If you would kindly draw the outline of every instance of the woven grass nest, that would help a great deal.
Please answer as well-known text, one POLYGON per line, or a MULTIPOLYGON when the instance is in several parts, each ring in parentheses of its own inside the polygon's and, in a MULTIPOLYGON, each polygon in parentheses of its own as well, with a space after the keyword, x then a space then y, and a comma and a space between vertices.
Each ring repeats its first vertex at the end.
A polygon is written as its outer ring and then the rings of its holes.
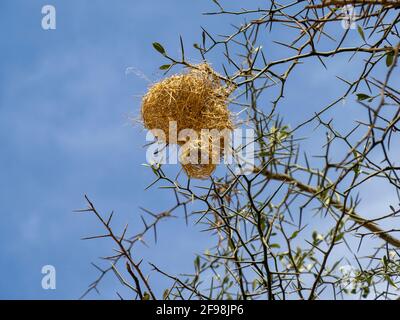
POLYGON ((195 139, 190 141, 183 146, 182 146, 179 158, 183 168, 188 176, 195 178, 204 179, 209 177, 214 171, 222 153, 221 146, 218 144, 214 146, 212 141, 206 142, 207 137, 202 137, 199 139, 195 139))
MULTIPOLYGON (((177 143, 182 145, 189 141, 169 141, 169 124, 171 120, 176 122, 176 128, 178 133, 184 129, 191 129, 197 132, 199 137, 202 129, 233 130, 233 125, 230 111, 228 110, 229 96, 232 90, 223 83, 217 73, 206 63, 202 63, 191 68, 180 74, 173 75, 163 80, 152 85, 142 99, 141 114, 144 126, 147 130, 160 129, 165 133, 165 143, 177 143)), ((208 178, 216 168, 216 164, 213 162, 201 164, 193 163, 186 163, 183 159, 187 159, 186 155, 191 148, 203 150, 201 139, 188 143, 189 147, 181 153, 180 160, 185 171, 189 177, 203 179, 208 178)), ((210 153, 210 160, 212 157, 212 151, 204 151, 210 153)), ((218 152, 222 152, 221 148, 218 152)))

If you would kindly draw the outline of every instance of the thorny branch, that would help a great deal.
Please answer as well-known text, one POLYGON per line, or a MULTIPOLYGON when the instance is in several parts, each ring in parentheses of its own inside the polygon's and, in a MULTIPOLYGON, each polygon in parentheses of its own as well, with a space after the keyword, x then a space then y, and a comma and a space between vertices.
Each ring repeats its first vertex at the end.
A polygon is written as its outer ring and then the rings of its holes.
MULTIPOLYGON (((221 35, 202 28, 200 42, 193 44, 201 59, 210 62, 211 57, 221 56, 222 65, 218 67, 220 79, 234 89, 230 107, 237 115, 237 126, 254 128, 256 135, 256 165, 251 175, 238 175, 228 166, 223 174, 217 174, 204 183, 195 183, 180 173, 175 176, 166 166, 148 166, 156 178, 148 187, 158 187, 172 191, 176 202, 170 209, 159 214, 150 213, 155 221, 151 224, 144 223, 144 231, 134 237, 116 236, 108 222, 103 219, 89 200, 89 212, 94 213, 107 233, 89 239, 110 238, 117 246, 117 256, 107 257, 113 265, 105 270, 98 267, 101 275, 89 288, 87 293, 95 290, 107 272, 113 270, 123 285, 134 292, 135 298, 146 299, 161 296, 150 284, 142 269, 142 263, 136 263, 130 249, 163 219, 183 212, 189 228, 194 221, 215 238, 215 245, 196 257, 193 274, 171 275, 151 263, 153 286, 158 275, 172 282, 163 292, 162 299, 290 299, 347 298, 350 294, 369 299, 397 299, 400 270, 400 227, 398 220, 400 211, 399 144, 400 97, 398 67, 400 42, 398 1, 338 1, 268 1, 263 8, 235 8, 230 2, 213 0, 217 11, 205 13, 217 19, 221 15, 230 16, 235 26, 230 34, 221 35), (334 68, 333 62, 337 62, 341 69, 335 69, 336 79, 318 95, 315 91, 322 89, 313 82, 308 82, 308 76, 334 68), (115 266, 121 258, 126 264, 125 270, 132 283, 128 282, 115 266), (340 6, 354 4, 354 17, 344 16, 340 6), (357 29, 342 29, 342 19, 353 19, 357 29), (352 271, 351 278, 341 268, 349 265, 352 271), (301 90, 295 90, 296 84, 302 84, 301 90)), ((182 53, 179 58, 163 53, 169 64, 162 67, 167 72, 178 66, 192 67, 182 37, 180 43, 182 53)))

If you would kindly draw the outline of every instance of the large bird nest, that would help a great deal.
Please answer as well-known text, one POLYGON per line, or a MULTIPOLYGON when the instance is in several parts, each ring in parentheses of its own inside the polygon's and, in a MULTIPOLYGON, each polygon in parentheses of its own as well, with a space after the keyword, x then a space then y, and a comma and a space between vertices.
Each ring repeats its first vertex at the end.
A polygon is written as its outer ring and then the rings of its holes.
MULTIPOLYGON (((193 130, 200 136, 201 129, 216 129, 221 131, 225 129, 232 130, 233 126, 230 112, 228 109, 229 98, 232 88, 222 82, 219 75, 206 63, 194 66, 184 73, 171 76, 151 86, 142 99, 142 104, 141 113, 144 125, 149 130, 157 129, 163 131, 165 136, 164 139, 166 143, 176 143, 182 145, 189 141, 185 140, 181 141, 171 139, 170 134, 170 122, 176 122, 176 130, 178 134, 185 129, 189 129, 193 130)), ((203 179, 209 177, 216 167, 216 163, 211 162, 207 164, 193 163, 182 163, 184 170, 190 177, 203 179)), ((199 140, 189 144, 194 148, 204 149, 199 140)), ((203 150, 205 152, 209 152, 212 159, 213 151, 203 150)))

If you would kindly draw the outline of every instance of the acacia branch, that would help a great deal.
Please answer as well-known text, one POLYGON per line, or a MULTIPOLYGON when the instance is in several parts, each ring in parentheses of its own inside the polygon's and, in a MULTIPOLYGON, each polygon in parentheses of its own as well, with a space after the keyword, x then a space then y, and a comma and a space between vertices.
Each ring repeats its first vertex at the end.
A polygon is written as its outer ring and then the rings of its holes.
MULTIPOLYGON (((345 207, 340 201, 331 198, 330 205, 333 207, 341 211, 346 213, 351 219, 362 227, 368 229, 372 233, 383 240, 395 247, 400 248, 400 240, 392 236, 383 230, 375 223, 364 218, 355 212, 351 209, 345 207)), ((273 173, 265 169, 255 168, 253 173, 260 173, 264 176, 272 180, 279 181, 295 186, 299 190, 307 193, 312 195, 321 200, 321 191, 309 185, 305 184, 286 174, 278 173, 273 173)))

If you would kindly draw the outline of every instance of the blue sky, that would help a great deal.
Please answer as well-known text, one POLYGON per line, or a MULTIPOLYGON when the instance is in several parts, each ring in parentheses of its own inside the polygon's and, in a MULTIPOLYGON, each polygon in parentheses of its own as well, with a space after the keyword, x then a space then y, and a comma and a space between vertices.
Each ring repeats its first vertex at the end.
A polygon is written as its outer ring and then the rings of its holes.
MULTIPOLYGON (((162 75, 156 70, 164 62, 151 46, 152 41, 174 44, 178 41, 178 34, 194 36, 197 32, 203 18, 200 13, 205 8, 200 1, 189 4, 183 1, 138 1, 120 0, 116 2, 94 0, 51 1, 57 11, 57 30, 44 32, 41 27, 41 8, 49 1, 2 1, 0 5, 0 30, 2 42, 0 56, 0 139, 1 151, 0 209, 3 221, 0 227, 0 271, 0 298, 78 298, 97 274, 89 264, 99 256, 110 254, 108 244, 83 242, 78 239, 100 231, 92 217, 74 215, 71 211, 84 207, 83 195, 87 193, 102 210, 115 210, 122 223, 134 219, 139 224, 139 205, 156 210, 168 204, 168 194, 142 191, 153 177, 140 165, 145 162, 144 133, 140 126, 132 124, 131 118, 139 115, 140 96, 145 92, 149 82, 134 74, 125 75, 126 68, 133 67, 154 81, 162 75), (44 292, 41 287, 41 267, 47 264, 53 264, 57 270, 57 290, 44 292)), ((181 254, 193 244, 181 240, 188 231, 182 220, 172 228, 183 229, 174 236, 181 254)), ((157 248, 152 261, 165 258, 167 249, 160 243, 157 248)), ((105 280, 101 298, 116 298, 115 291, 109 289, 105 280)), ((178 257, 172 252, 168 253, 171 262, 178 257)), ((110 276, 110 288, 115 288, 115 283, 110 276)), ((183 262, 170 264, 178 269, 183 262)), ((192 250, 191 255, 188 266, 195 256, 192 250)))
MULTIPOLYGON (((72 214, 72 210, 84 207, 83 195, 87 193, 103 213, 113 210, 117 213, 117 227, 128 221, 134 230, 140 222, 140 206, 157 211, 171 204, 169 192, 143 190, 152 180, 152 175, 140 165, 145 162, 145 136, 142 128, 131 121, 139 114, 140 98, 150 83, 162 77, 157 68, 166 62, 152 47, 151 43, 158 40, 175 56, 179 53, 179 34, 186 41, 188 57, 193 55, 192 62, 200 58, 191 51, 192 44, 200 39, 200 26, 205 26, 219 33, 229 32, 232 17, 207 17, 200 14, 213 8, 211 1, 159 0, 155 1, 57 0, 48 1, 30 0, 3 0, 0 4, 0 33, 1 39, 0 72, 0 212, 2 220, 0 227, 0 298, 45 299, 73 299, 79 297, 96 275, 96 271, 89 264, 100 256, 110 254, 110 245, 103 241, 84 242, 79 239, 100 231, 93 216, 72 214), (57 12, 57 30, 45 31, 41 28, 41 7, 46 4, 55 5, 57 12), (41 267, 48 264, 55 265, 57 272, 57 290, 48 291, 41 289, 41 267), (126 68, 133 68, 136 72, 126 74, 126 68)), ((168 272, 190 272, 195 253, 204 251, 210 239, 204 234, 185 226, 183 218, 165 223, 159 230, 159 241, 156 246, 149 238, 150 249, 138 245, 137 254, 153 262, 160 262, 168 272)), ((300 67, 292 83, 287 84, 294 94, 284 102, 292 108, 283 112, 286 118, 299 121, 324 102, 329 102, 332 97, 323 93, 331 90, 331 81, 341 68, 345 73, 347 60, 338 60, 331 70, 321 75, 319 66, 312 64, 308 70, 300 67), (309 94, 299 97, 295 92, 313 92, 311 103, 309 94), (298 113, 300 107, 306 109, 298 113)), ((101 295, 92 294, 88 298, 116 298, 117 281, 111 275, 100 287, 101 295)), ((252 6, 263 1, 248 1, 252 6)), ((162 288, 162 281, 155 286, 162 288)))

